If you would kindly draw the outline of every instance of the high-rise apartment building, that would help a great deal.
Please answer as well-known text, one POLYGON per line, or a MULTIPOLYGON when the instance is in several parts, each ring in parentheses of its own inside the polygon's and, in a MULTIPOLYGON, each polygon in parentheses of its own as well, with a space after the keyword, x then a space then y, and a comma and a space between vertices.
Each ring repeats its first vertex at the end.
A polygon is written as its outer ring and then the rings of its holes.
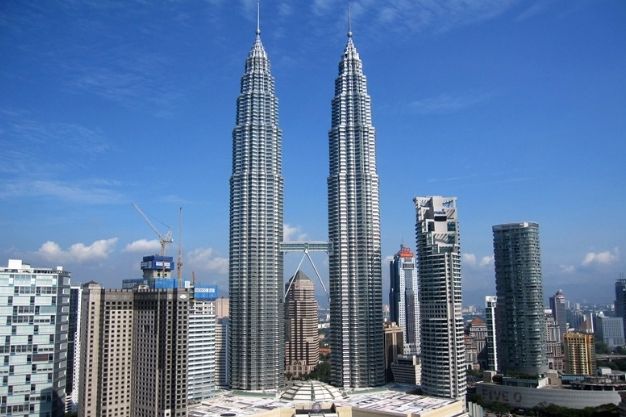
POLYGON ((134 295, 132 290, 123 290, 105 289, 98 283, 92 281, 81 285, 80 371, 79 398, 79 417, 131 417, 131 386, 133 367, 133 323, 134 295))
POLYGON ((230 386, 230 374, 229 370, 230 364, 230 345, 229 341, 230 337, 230 325, 228 317, 217 318, 215 338, 216 352, 216 383, 219 387, 226 388, 230 386))
POLYGON ((192 299, 189 306, 188 359, 188 378, 187 387, 189 403, 196 403, 214 396, 216 381, 216 341, 215 286, 194 285, 192 299))
POLYGON ((381 246, 379 200, 379 181, 376 169, 375 132, 371 118, 371 99, 367 92, 367 84, 361 61, 350 32, 339 65, 339 74, 335 82, 335 93, 332 103, 332 122, 329 134, 329 146, 330 170, 328 178, 328 208, 329 240, 332 247, 329 257, 331 377, 331 382, 338 387, 364 387, 382 385, 385 381, 383 341, 381 246))
POLYGON ((593 334, 574 332, 567 332, 564 337, 565 363, 565 371, 567 374, 580 375, 594 375, 596 371, 596 364, 594 338, 593 334))
POLYGON ((420 313, 421 318, 422 388, 424 394, 450 398, 462 398, 466 392, 465 350, 464 343, 464 326, 462 314, 461 261, 459 229, 455 197, 432 196, 434 197, 418 197, 414 199, 417 215, 416 231, 420 313))
POLYGON ((498 371, 497 347, 496 324, 496 320, 497 296, 485 296, 485 314, 487 329, 486 350, 487 348, 487 370, 498 371))
POLYGON ((76 411, 78 406, 80 371, 80 336, 81 314, 81 295, 82 291, 80 286, 70 286, 70 298, 68 328, 68 338, 66 384, 66 412, 76 411))
POLYGON ((415 257, 411 249, 402 245, 400 250, 390 262, 390 292, 389 296, 390 310, 390 320, 397 323, 403 331, 404 349, 404 355, 420 354, 420 339, 419 330, 420 326, 419 315, 418 286, 417 271, 415 257))
POLYGON ((548 364, 548 368, 552 370, 563 371, 564 367, 564 358, 560 328, 555 319, 551 309, 547 309, 545 312, 546 334, 546 356, 548 364))
POLYGON ((615 317, 621 317, 623 322, 624 328, 624 334, 626 337, 626 279, 622 278, 616 280, 615 287, 615 317))
POLYGON ((499 370, 508 374, 540 375, 547 371, 545 322, 539 238, 539 227, 537 223, 525 222, 493 226, 495 274, 498 305, 496 311, 499 370))
POLYGON ((560 330, 560 340, 562 340, 564 334, 568 331, 567 316, 567 312, 566 299, 563 291, 559 289, 555 294, 555 295, 549 298, 550 308, 552 312, 554 319, 560 330))
POLYGON ((61 267, 53 268, 32 267, 21 260, 9 259, 7 267, 0 267, 0 341, 0 415, 27 417, 44 416, 59 417, 65 414, 65 387, 66 381, 68 321, 70 292, 70 274, 61 267))
POLYGON ((187 289, 140 289, 134 291, 134 305, 132 345, 133 355, 131 393, 131 417, 160 417, 166 415, 172 417, 187 417, 188 393, 187 389, 188 377, 188 345, 190 294, 187 289))
POLYGON ((233 389, 250 390, 278 390, 284 383, 283 288, 283 258, 279 247, 283 237, 283 189, 281 140, 282 134, 278 124, 278 100, 275 94, 273 77, 270 71, 270 63, 261 41, 260 32, 257 28, 256 40, 246 60, 244 74, 241 80, 241 92, 237 101, 236 125, 233 131, 233 148, 232 175, 230 181, 230 245, 229 280, 231 343, 230 350, 238 354, 230 356, 231 385, 233 389))
POLYGON ((315 296, 315 286, 309 277, 299 270, 289 281, 286 285, 285 320, 285 334, 286 338, 285 347, 285 372, 295 379, 310 373, 318 365, 319 359, 318 306, 315 296))

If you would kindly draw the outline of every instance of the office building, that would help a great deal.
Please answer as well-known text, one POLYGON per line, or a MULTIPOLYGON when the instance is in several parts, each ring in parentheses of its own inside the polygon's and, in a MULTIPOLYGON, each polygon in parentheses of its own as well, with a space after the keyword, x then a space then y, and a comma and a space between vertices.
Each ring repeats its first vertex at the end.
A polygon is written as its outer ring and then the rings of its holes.
POLYGON ((555 319, 551 309, 544 310, 546 327, 546 356, 548 364, 548 369, 552 370, 563 371, 564 367, 564 358, 560 328, 555 319))
POLYGON ((230 345, 229 341, 230 335, 230 326, 228 317, 217 318, 215 338, 216 354, 216 384, 222 388, 228 388, 230 385, 230 374, 229 370, 230 364, 230 351, 229 349, 230 345))
POLYGON ((548 368, 546 354, 546 339, 539 237, 539 227, 537 223, 524 222, 493 226, 495 275, 498 307, 496 311, 499 370, 509 375, 521 374, 526 375, 542 375, 548 368))
POLYGON ((616 280, 615 287, 615 316, 622 318, 624 326, 624 334, 626 337, 626 279, 622 278, 616 280))
POLYGON ((433 196, 435 197, 416 197, 414 201, 417 215, 416 231, 421 333, 422 372, 421 379, 422 389, 425 394, 449 398, 463 398, 466 392, 465 350, 464 345, 464 326, 462 314, 461 259, 458 218, 455 197, 433 196))
POLYGON ((285 373, 295 380, 312 372, 319 362, 319 337, 317 325, 318 321, 318 305, 315 296, 315 286, 309 277, 299 270, 289 281, 286 285, 285 320, 285 373))
POLYGON ((216 299, 215 302, 216 318, 219 319, 226 317, 229 317, 229 298, 228 298, 221 296, 216 299))
POLYGON ((479 317, 474 317, 467 327, 465 340, 466 352, 466 366, 470 369, 487 369, 487 333, 488 335, 487 325, 485 321, 479 317))
POLYGON ((213 396, 216 388, 216 316, 215 311, 216 287, 202 284, 198 284, 193 286, 193 297, 190 303, 189 310, 188 351, 188 379, 187 386, 189 403, 197 403, 213 396))
POLYGON ((188 381, 188 343, 190 296, 188 289, 142 289, 134 291, 133 340, 132 344, 133 356, 131 395, 131 417, 155 417, 166 415, 173 417, 186 416, 188 399, 187 385, 188 381))
POLYGON ((401 249, 390 262, 390 292, 389 296, 390 316, 390 320, 397 323, 403 332, 404 348, 404 354, 420 354, 420 341, 419 330, 420 326, 419 317, 418 287, 417 272, 415 257, 410 248, 401 245, 401 249))
POLYGON ((497 296, 485 296, 485 314, 487 330, 486 346, 487 352, 487 370, 498 371, 497 347, 496 324, 496 318, 497 296))
POLYGON ((59 417, 65 414, 65 393, 67 358, 68 324, 70 297, 70 274, 61 267, 52 268, 34 267, 19 260, 9 259, 7 267, 0 267, 0 339, 0 415, 26 416, 30 417, 43 416, 59 417))
POLYGON ((231 385, 233 389, 250 390, 279 390, 284 382, 283 275, 283 259, 280 247, 283 237, 283 190, 281 138, 282 134, 278 124, 278 101, 274 89, 274 79, 270 71, 270 63, 261 41, 260 32, 257 28, 256 40, 246 60, 244 74, 241 80, 241 92, 237 101, 236 125, 233 131, 233 169, 230 181, 230 243, 229 282, 231 342, 230 350, 238 355, 231 355, 231 385))
POLYGON ((386 382, 393 382, 392 364, 398 361, 398 359, 403 353, 404 342, 403 339, 403 330, 394 322, 388 322, 384 324, 384 350, 385 372, 385 376, 386 382))
POLYGON ((67 361, 66 382, 65 386, 66 392, 66 412, 72 412, 77 411, 79 394, 80 368, 80 347, 81 303, 81 295, 82 291, 80 286, 70 286, 70 298, 68 326, 68 338, 67 361))
POLYGON ((92 281, 82 285, 81 290, 80 368, 79 401, 79 417, 131 417, 131 386, 133 367, 133 319, 134 297, 132 290, 105 289, 98 283, 92 281))
POLYGON ((420 385, 421 381, 421 361, 419 355, 399 355, 395 361, 391 363, 391 369, 393 377, 393 381, 400 384, 420 385))
POLYGON ((565 365, 565 373, 576 375, 594 375, 596 371, 596 364, 594 340, 594 336, 590 334, 575 332, 569 332, 564 335, 565 365))
POLYGON ((623 319, 620 317, 613 317, 605 316, 601 313, 595 316, 595 326, 594 324, 596 338, 606 344, 609 349, 615 349, 613 348, 624 346, 625 343, 623 329, 623 319))
POLYGON ((379 199, 379 181, 376 169, 375 130, 372 124, 371 102, 361 61, 350 32, 339 65, 339 73, 335 83, 335 95, 332 101, 332 122, 329 134, 328 216, 329 238, 332 249, 329 254, 330 311, 331 383, 337 387, 354 388, 382 385, 385 380, 382 295, 381 246, 379 199))
POLYGON ((560 339, 562 340, 565 333, 569 330, 567 320, 567 309, 565 296, 562 290, 559 289, 555 294, 555 295, 549 298, 550 308, 555 321, 558 326, 560 330, 560 339))

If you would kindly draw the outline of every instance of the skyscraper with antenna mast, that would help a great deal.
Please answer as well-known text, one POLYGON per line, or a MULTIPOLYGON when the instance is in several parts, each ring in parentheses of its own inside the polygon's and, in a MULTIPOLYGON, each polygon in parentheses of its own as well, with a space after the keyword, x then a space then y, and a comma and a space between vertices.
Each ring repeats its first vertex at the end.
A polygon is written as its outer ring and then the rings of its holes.
POLYGON ((331 382, 338 387, 355 388, 382 385, 384 381, 381 250, 379 201, 379 182, 376 169, 375 132, 371 118, 371 99, 367 92, 367 85, 360 58, 353 41, 351 27, 349 22, 348 40, 339 64, 339 74, 335 82, 335 95, 332 101, 332 123, 329 135, 330 172, 328 178, 328 204, 329 238, 332 248, 329 257, 329 267, 331 330, 330 334, 331 356, 331 382))
POLYGON ((230 181, 230 248, 229 255, 230 331, 230 352, 231 388, 243 390, 278 390, 284 383, 283 281, 283 260, 280 246, 283 236, 283 189, 281 140, 282 132, 278 125, 278 101, 274 89, 274 79, 270 71, 270 62, 261 41, 258 8, 256 38, 245 62, 245 70, 241 80, 241 91, 237 101, 236 125, 233 131, 232 175, 230 181))

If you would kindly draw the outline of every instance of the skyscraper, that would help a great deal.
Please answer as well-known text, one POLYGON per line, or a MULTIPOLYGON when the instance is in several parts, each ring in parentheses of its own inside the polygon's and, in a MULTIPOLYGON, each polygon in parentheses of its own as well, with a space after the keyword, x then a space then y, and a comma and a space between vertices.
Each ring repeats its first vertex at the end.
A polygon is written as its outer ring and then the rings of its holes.
POLYGON ((270 63, 261 41, 260 32, 257 27, 256 40, 246 60, 244 74, 241 80, 241 92, 237 101, 236 125, 233 131, 233 148, 232 175, 230 181, 230 250, 229 276, 231 343, 230 350, 237 353, 231 356, 231 385, 233 389, 252 390, 275 390, 283 385, 284 354, 283 319, 283 260, 280 246, 283 236, 283 190, 281 138, 282 133, 278 125, 278 101, 274 89, 274 79, 270 71, 270 63))
POLYGON ((371 100, 367 92, 367 85, 360 58, 349 31, 348 40, 339 65, 339 74, 335 82, 335 95, 332 101, 332 124, 329 133, 330 170, 328 180, 329 240, 333 248, 329 254, 330 310, 331 316, 330 334, 331 358, 331 383, 341 387, 364 387, 384 384, 381 249, 379 199, 379 182, 376 170, 375 143, 375 131, 371 119, 371 100))
POLYGON ((546 338, 539 237, 539 227, 537 223, 524 222, 493 226, 494 251, 496 286, 498 306, 496 310, 498 359, 499 370, 509 374, 539 375, 547 371, 546 338))
POLYGON ((66 384, 66 412, 77 410, 79 393, 80 375, 80 337, 81 315, 81 293, 82 291, 80 286, 70 286, 70 298, 68 328, 68 338, 66 384))
POLYGON ((556 323, 559 327, 560 336, 560 340, 564 340, 563 339, 564 334, 568 331, 567 318, 567 313, 566 300, 563 291, 559 289, 555 294, 555 295, 549 298, 550 308, 552 310, 552 314, 556 323))
POLYGON ((485 315, 487 327, 487 338, 486 342, 487 356, 487 369, 489 370, 498 371, 496 326, 496 320, 497 296, 485 296, 485 315))
POLYGON ((464 396, 466 392, 465 354, 464 339, 464 326, 462 314, 461 267, 460 241, 455 197, 418 197, 414 199, 417 215, 416 231, 419 290, 419 298, 421 315, 422 388, 425 394, 450 398, 459 398, 464 396))
POLYGON ((296 378, 310 373, 318 365, 319 359, 318 309, 317 301, 315 297, 315 288, 313 282, 302 271, 298 271, 286 285, 285 322, 285 331, 286 339, 285 348, 286 354, 285 358, 286 372, 296 378))
POLYGON ((616 280, 615 287, 615 313, 616 317, 621 317, 623 322, 624 330, 624 334, 626 337, 626 279, 622 278, 616 280))
POLYGON ((193 296, 189 306, 188 356, 188 400, 190 404, 202 401, 214 395, 216 382, 216 319, 215 308, 216 286, 200 285, 194 285, 193 296))
POLYGON ((420 353, 419 316, 418 287, 417 272, 414 255, 410 249, 402 245, 400 250, 390 262, 390 317, 391 321, 396 322, 403 331, 404 348, 403 351, 405 355, 420 353))
POLYGON ((42 416, 59 417, 65 415, 65 391, 70 275, 62 267, 52 268, 33 267, 15 259, 9 259, 7 267, 0 267, 0 325, 2 361, 0 365, 0 416, 42 416))

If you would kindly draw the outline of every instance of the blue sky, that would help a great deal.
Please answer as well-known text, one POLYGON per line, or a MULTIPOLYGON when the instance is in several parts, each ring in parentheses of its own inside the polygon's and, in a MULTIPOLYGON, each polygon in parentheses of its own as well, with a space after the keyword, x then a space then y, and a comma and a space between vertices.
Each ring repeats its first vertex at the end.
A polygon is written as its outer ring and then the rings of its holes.
MULTIPOLYGON (((372 98, 381 191, 383 258, 392 255, 402 242, 414 248, 414 195, 457 195, 462 237, 465 304, 482 304, 483 295, 494 293, 491 225, 529 219, 540 223, 545 296, 562 287, 569 299, 599 303, 613 300, 613 282, 626 267, 626 186, 626 3, 622 1, 562 0, 521 1, 507 0, 352 0, 354 39, 364 63, 372 98)), ((23 258, 37 265, 66 265, 76 283, 94 279, 112 287, 139 274, 140 256, 158 251, 152 233, 130 204, 136 201, 163 231, 168 223, 176 231, 178 206, 184 206, 185 273, 227 288, 228 224, 228 185, 236 101, 245 58, 254 40, 256 1, 246 0, 167 1, 63 0, 45 2, 1 1, 0 7, 0 258, 23 258)), ((262 38, 272 63, 280 104, 285 185, 285 220, 288 239, 326 240, 326 189, 330 106, 339 58, 346 41, 347 1, 318 0, 310 1, 266 0, 261 5, 262 38)), ((300 258, 291 254, 285 261, 288 274, 300 258)), ((326 258, 315 256, 324 276, 326 258)))

